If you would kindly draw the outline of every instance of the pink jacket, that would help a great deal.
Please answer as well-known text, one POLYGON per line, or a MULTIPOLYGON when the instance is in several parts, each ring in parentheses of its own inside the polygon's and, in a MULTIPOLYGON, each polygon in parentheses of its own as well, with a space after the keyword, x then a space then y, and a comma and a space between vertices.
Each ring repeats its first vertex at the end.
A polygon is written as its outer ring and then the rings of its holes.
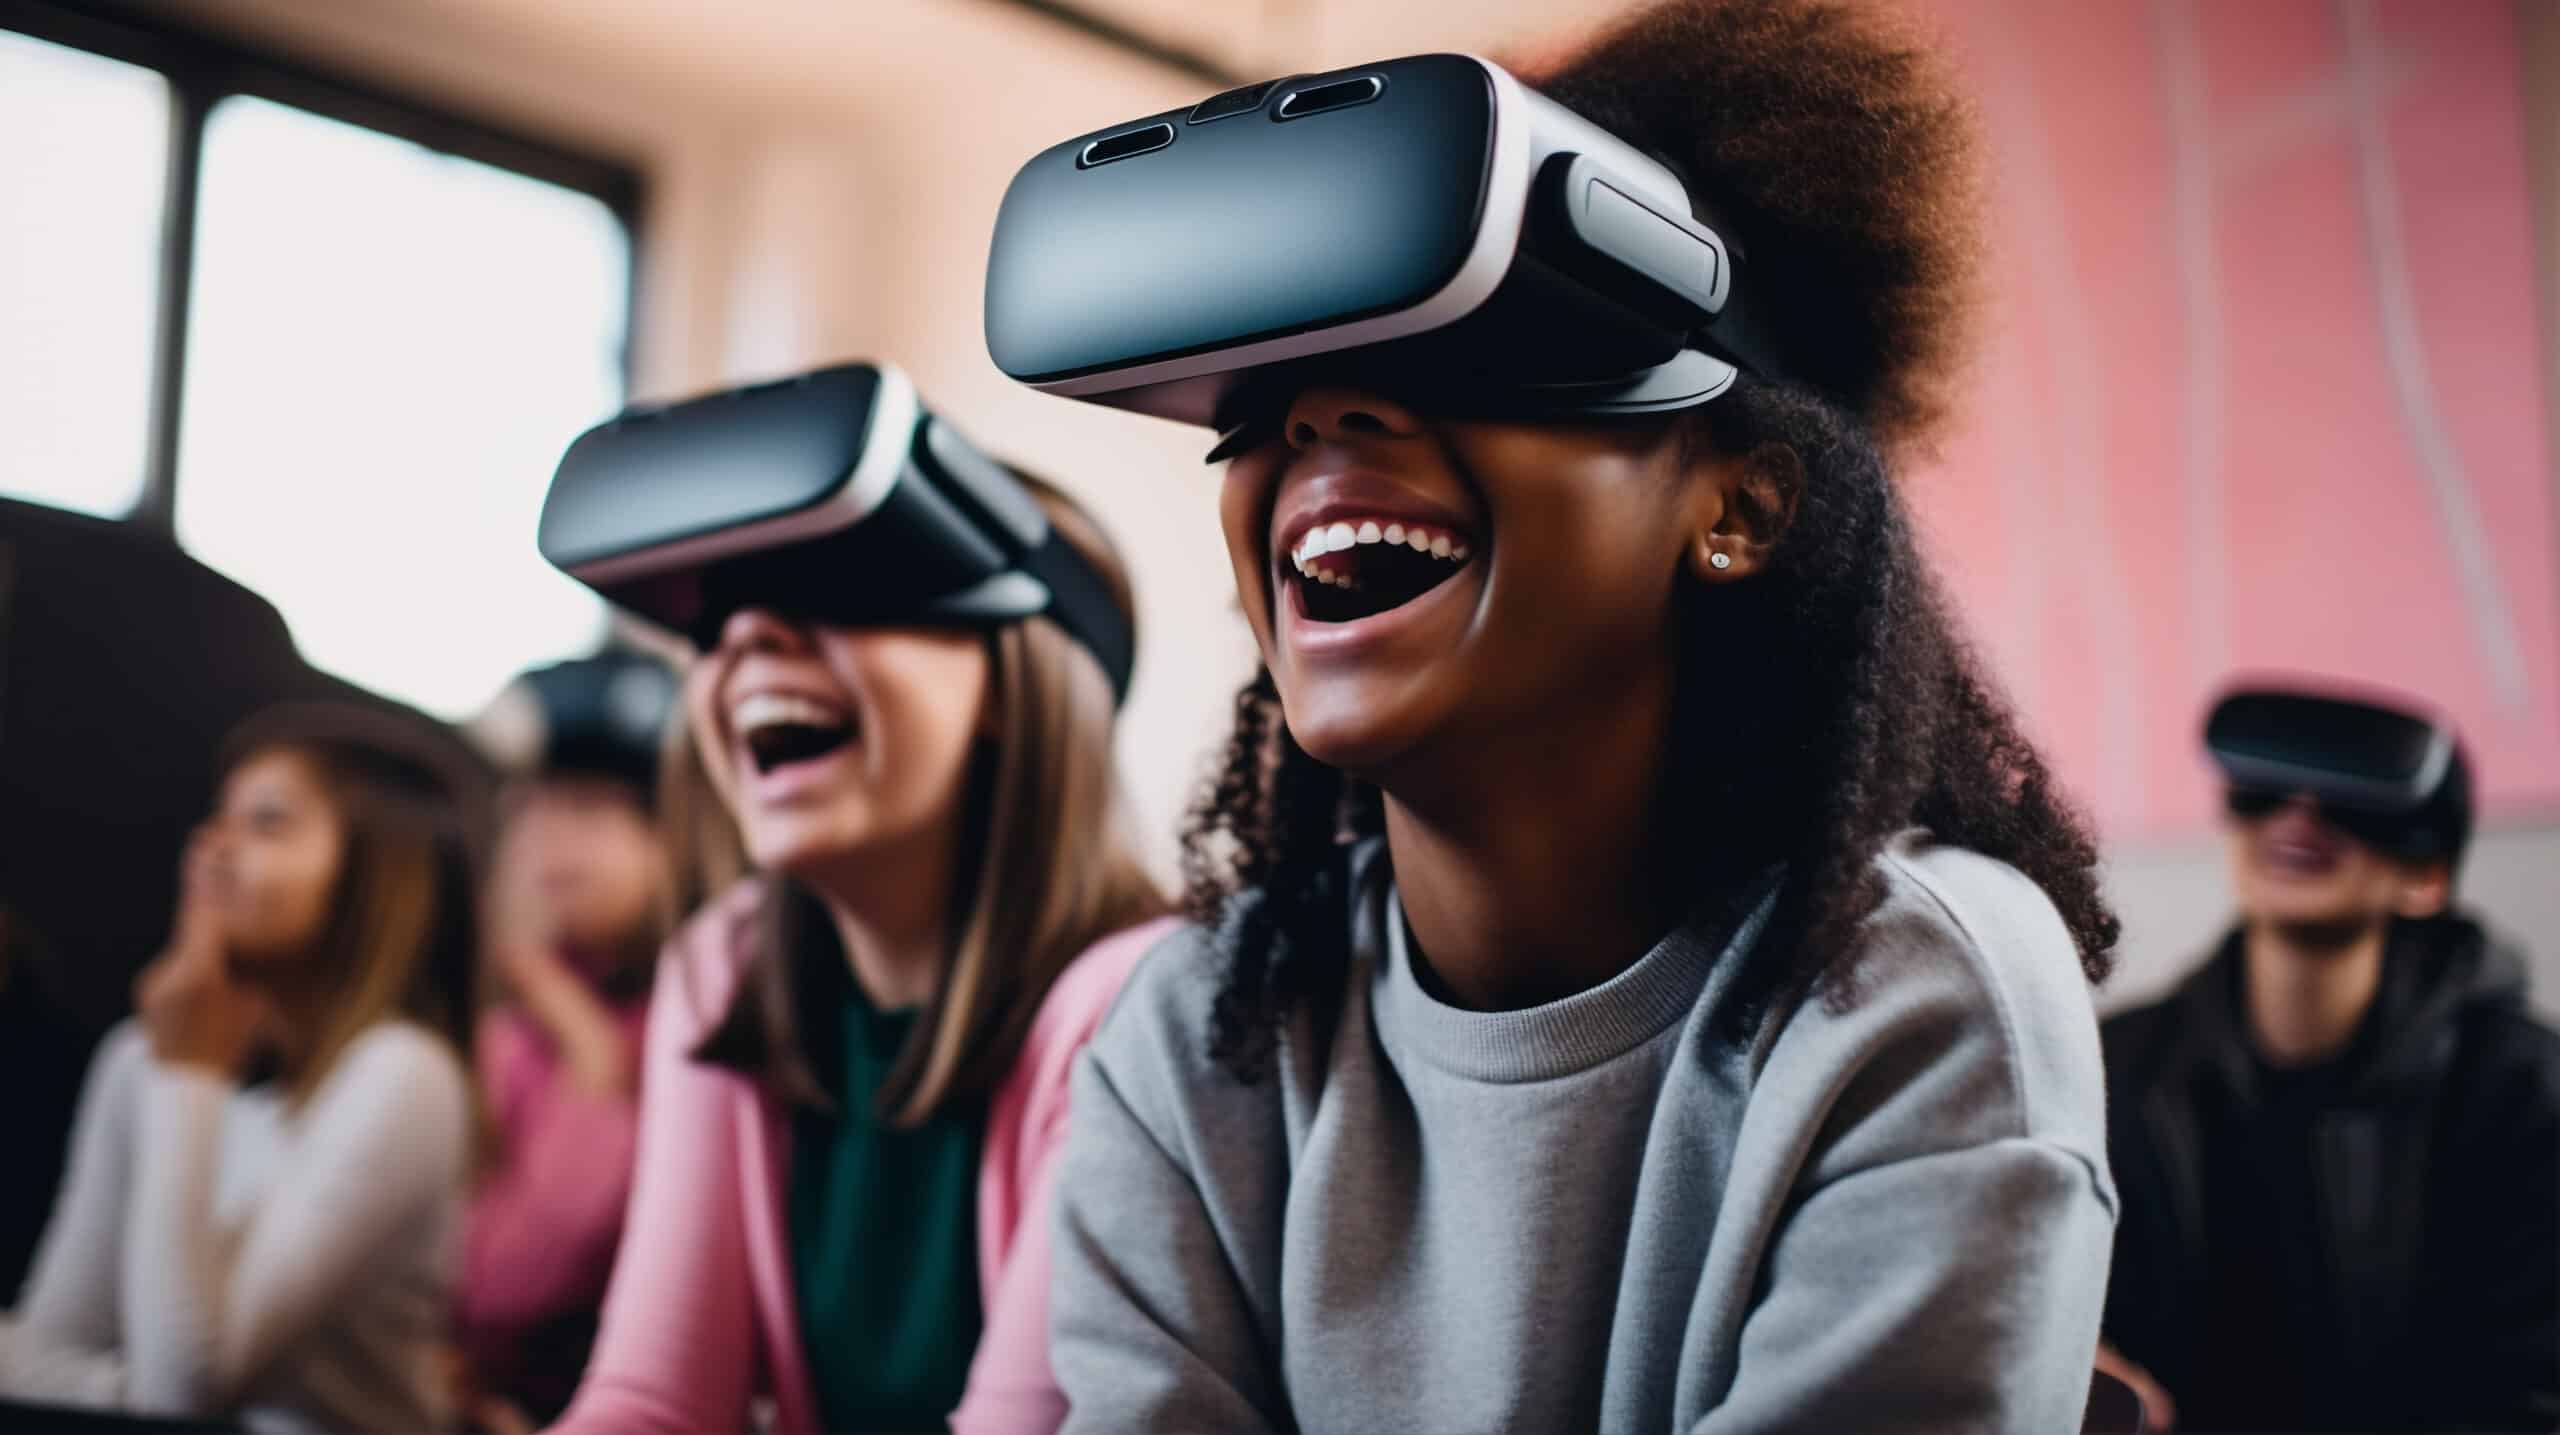
MULTIPOLYGON (((515 1008, 496 1008, 481 1018, 476 1051, 481 1085, 500 1144, 500 1161, 472 1197, 455 1319, 457 1338, 485 1387, 527 1402, 564 1400, 578 1382, 585 1351, 564 1343, 556 1324, 595 1310, 606 1289, 620 1240, 639 1118, 632 1098, 589 1095, 571 1084, 554 1045, 534 1018, 515 1008)), ((648 1003, 635 999, 614 1011, 625 1038, 636 1050, 642 1044, 648 1003)))
MULTIPOLYGON (((818 1431, 820 1420, 796 1318, 785 1201, 789 1127, 784 1110, 748 1077, 688 1055, 725 1009, 750 954, 753 916, 763 889, 752 879, 725 893, 676 936, 662 960, 647 1033, 641 1120, 631 1204, 592 1362, 558 1430, 606 1435, 743 1429, 754 1395, 772 1399, 775 1435, 818 1431)), ((984 1328, 952 1430, 959 1433, 1054 1431, 1066 1410, 1048 1362, 1049 1205, 1054 1169, 1066 1130, 1069 1070, 1136 961, 1172 924, 1161 920, 1112 936, 1078 957, 1056 980, 988 1113, 978 1190, 979 1267, 984 1328)))

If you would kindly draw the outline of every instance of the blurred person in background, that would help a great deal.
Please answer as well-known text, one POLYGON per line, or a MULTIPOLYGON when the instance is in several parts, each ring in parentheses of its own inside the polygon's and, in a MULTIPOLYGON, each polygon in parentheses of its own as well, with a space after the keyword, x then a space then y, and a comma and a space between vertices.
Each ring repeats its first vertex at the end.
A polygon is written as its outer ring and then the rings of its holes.
POLYGON ((17 913, 0 904, 0 1086, 10 1097, 0 1108, 0 1152, 6 1152, 9 1174, 0 1184, 0 1296, 15 1299, 45 1225, 63 1169, 71 1121, 82 1076, 96 1043, 96 1029, 80 1021, 55 989, 53 961, 44 943, 17 913))
POLYGON ((1076 1431, 2064 1431, 2080 1426, 2091 1381, 2114 1209, 2093 998, 2115 937, 2088 833, 1968 649, 1914 537, 1893 457, 1930 436, 1949 405, 1975 297, 1974 143, 1964 100, 1923 38, 1875 11, 1808 0, 1676 0, 1643 8, 1528 83, 1642 151, 1667 156, 1750 248, 1740 275, 1793 377, 1749 371, 1711 401, 1668 418, 1564 421, 1508 412, 1488 381, 1321 360, 1235 415, 1221 500, 1226 542, 1265 670, 1239 694, 1226 760, 1189 833, 1193 926, 1142 964, 1078 1070, 1074 1133, 1060 1181, 1054 1350, 1076 1431))
POLYGON ((585 1365, 621 1230, 637 1126, 638 1058, 654 959, 679 917, 676 875, 652 809, 660 740, 675 695, 675 674, 654 657, 620 650, 536 669, 518 680, 491 711, 519 713, 532 730, 533 770, 506 791, 490 876, 484 951, 507 999, 481 1015, 475 1055, 496 1146, 472 1200, 456 1331, 465 1364, 464 1413, 491 1431, 527 1430, 564 1410, 585 1365))
POLYGON ((175 932, 135 983, 138 1015, 106 1037, 82 1091, 68 1176, 21 1303, 0 1322, 0 1391, 14 1398, 169 1416, 233 1416, 255 1429, 430 1430, 447 1419, 440 1367, 472 1145, 473 1099, 462 1055, 476 955, 470 832, 461 776, 406 720, 356 707, 303 705, 253 717, 232 740, 215 810, 187 845, 175 932))
MULTIPOLYGON (((2560 1038, 2527 1014, 2524 962, 2454 903, 2472 823, 2472 775, 2458 745, 2437 786, 2413 812, 2387 814, 2252 781, 2228 781, 2228 860, 2239 916, 2206 964, 2165 1000, 2106 1022, 2112 1152, 2123 1203, 2102 1362, 2142 1392, 2153 1426, 2197 1431, 2550 1430, 2560 1427, 2560 1038)), ((2361 724, 2375 717, 2427 723, 2414 706, 2305 693, 2288 694, 2361 724)))
MULTIPOLYGON (((1064 1416, 1048 1361, 1046 1191, 1066 1120, 1067 1068, 1151 935, 1164 904, 1122 831, 1113 762, 1114 694, 1100 662, 1047 616, 983 630, 834 625, 750 605, 731 614, 685 676, 686 716, 706 775, 758 871, 686 924, 662 959, 643 1061, 641 1127, 632 1202, 592 1364, 560 1428, 613 1434, 739 1429, 760 1418, 783 1435, 819 1430, 1040 1431, 1064 1416)), ((1121 613, 1132 612, 1125 570, 1093 522, 1050 487, 1031 484, 1051 523, 1102 574, 1121 613)))

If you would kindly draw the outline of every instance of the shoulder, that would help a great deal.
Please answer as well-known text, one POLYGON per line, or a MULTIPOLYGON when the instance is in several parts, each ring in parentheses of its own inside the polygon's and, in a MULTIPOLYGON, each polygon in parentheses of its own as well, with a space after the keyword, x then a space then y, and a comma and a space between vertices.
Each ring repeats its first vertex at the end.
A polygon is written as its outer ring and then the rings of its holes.
POLYGON ((1080 953, 1056 978, 1042 1004, 1038 1025, 1072 1027, 1089 1034, 1111 1007, 1144 957, 1184 926, 1177 918, 1161 917, 1110 935, 1080 953))
MULTIPOLYGON (((1188 921, 1167 922, 1133 970, 1097 1041, 1106 1040, 1132 1058, 1145 1051, 1176 1061, 1178 1071, 1204 1075, 1213 1064, 1205 1056, 1215 1030, 1215 1012, 1234 966, 1231 956, 1240 934, 1270 897, 1262 888, 1252 888, 1229 897, 1215 928, 1188 921)), ((1387 876, 1385 840, 1373 837, 1338 847, 1330 860, 1307 880, 1317 900, 1349 904, 1375 894, 1387 876)), ((1295 1020, 1308 1020, 1303 1010, 1295 1020)))
POLYGON ((1885 947, 1910 938, 1908 964, 2004 1007, 2023 1008, 2033 1014, 2074 1014, 2094 1023, 2094 1011, 2073 941, 2048 895, 2017 868, 1969 849, 1939 844, 1915 832, 1899 838, 1878 856, 1878 865, 1887 882, 1887 899, 1869 924, 1868 941, 1885 947))
POLYGON ((121 1073, 141 1069, 150 1059, 149 1039, 139 1016, 128 1016, 115 1024, 101 1039, 91 1060, 92 1081, 115 1080, 121 1073))
POLYGON ((2476 1014, 2467 1022, 2462 1039, 2473 1047, 2466 1102, 2485 1102, 2504 1113, 2511 1132, 2560 1132, 2560 1034, 2520 1006, 2501 1007, 2476 1014))
POLYGON ((1064 1091, 1073 1059, 1088 1044, 1146 953, 1179 925, 1174 918, 1159 918, 1107 936, 1073 958, 1053 981, 1034 1016, 1013 1067, 1012 1083, 1043 1091, 1064 1091))
POLYGON ((77 1119, 86 1121, 96 1114, 122 1108, 153 1065, 147 1034, 138 1017, 128 1016, 107 1031, 91 1055, 81 1084, 77 1119))
POLYGON ((1228 967, 1213 932, 1189 921, 1166 922, 1132 963, 1114 1001, 1096 1033, 1095 1041, 1121 1056, 1133 1057, 1167 1048, 1206 1048, 1217 998, 1228 967))
POLYGON ((461 1058, 449 1041, 427 1028, 405 1019, 378 1021, 351 1040, 319 1087, 323 1096, 333 1090, 358 1087, 415 1096, 453 1097, 467 1102, 470 1083, 461 1058))
POLYGON ((1216 1005, 1229 966, 1213 932, 1190 922, 1167 923, 1136 961, 1089 1044, 1089 1065, 1138 1118, 1159 1131, 1185 1124, 1179 1113, 1190 1106, 1252 1091, 1216 1068, 1209 1055, 1216 1005))
POLYGON ((387 1019, 371 1025, 352 1039, 311 1095, 303 1118, 317 1141, 370 1164, 396 1152, 395 1166, 415 1172, 438 1191, 462 1176, 472 1138, 473 1105, 470 1081, 461 1056, 443 1036, 406 1019, 387 1019))
POLYGON ((2024 873, 1984 855, 1906 833, 1877 857, 1883 900, 1861 926, 1848 959, 1852 978, 1843 996, 1810 998, 1793 1012, 1773 1048, 1772 1063, 1791 1048, 1795 1065, 1831 1068, 1811 1077, 1837 1089, 1851 1114, 1872 1113, 1889 1141, 1913 1141, 1929 1148, 2020 1138, 2060 1145, 2102 1163, 2105 1146, 2103 1070, 2095 1011, 2071 938, 2052 902, 2024 873))

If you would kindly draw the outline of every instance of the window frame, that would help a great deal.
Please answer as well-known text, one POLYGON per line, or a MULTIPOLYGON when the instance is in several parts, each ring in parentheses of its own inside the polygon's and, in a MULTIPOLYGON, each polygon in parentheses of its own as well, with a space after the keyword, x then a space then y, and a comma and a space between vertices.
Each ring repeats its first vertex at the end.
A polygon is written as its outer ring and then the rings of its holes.
POLYGON ((286 58, 251 42, 201 29, 137 5, 56 0, 0 0, 0 29, 153 70, 168 84, 171 99, 148 397, 143 481, 137 499, 120 518, 175 543, 177 463, 196 244, 196 223, 206 119, 221 100, 236 95, 269 100, 588 195, 603 204, 622 226, 631 255, 620 366, 627 392, 632 377, 632 348, 641 313, 642 234, 646 187, 639 167, 618 158, 535 135, 409 91, 286 58))

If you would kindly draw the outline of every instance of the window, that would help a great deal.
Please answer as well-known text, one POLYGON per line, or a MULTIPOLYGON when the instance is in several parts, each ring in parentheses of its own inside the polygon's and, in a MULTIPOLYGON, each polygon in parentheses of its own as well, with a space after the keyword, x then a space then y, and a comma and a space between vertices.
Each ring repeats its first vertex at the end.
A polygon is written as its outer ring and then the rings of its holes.
POLYGON ((150 69, 0 31, 0 195, 5 195, 8 217, 0 226, 0 494, 106 516, 130 510, 144 486, 170 106, 168 83, 150 69))
POLYGON ((313 664, 446 717, 468 716, 526 664, 592 650, 605 631, 602 603, 539 559, 533 534, 550 469, 576 432, 619 407, 629 255, 621 223, 595 198, 259 98, 221 100, 205 124, 178 471, 176 535, 194 554, 275 602, 313 664))
POLYGON ((10 218, 0 225, 0 494, 127 520, 156 530, 275 604, 311 665, 450 720, 473 714, 520 668, 593 650, 607 630, 603 604, 540 560, 533 537, 551 467, 574 434, 622 405, 636 179, 626 170, 172 27, 139 11, 106 15, 54 0, 28 0, 0 12, 0 187, 10 218))

